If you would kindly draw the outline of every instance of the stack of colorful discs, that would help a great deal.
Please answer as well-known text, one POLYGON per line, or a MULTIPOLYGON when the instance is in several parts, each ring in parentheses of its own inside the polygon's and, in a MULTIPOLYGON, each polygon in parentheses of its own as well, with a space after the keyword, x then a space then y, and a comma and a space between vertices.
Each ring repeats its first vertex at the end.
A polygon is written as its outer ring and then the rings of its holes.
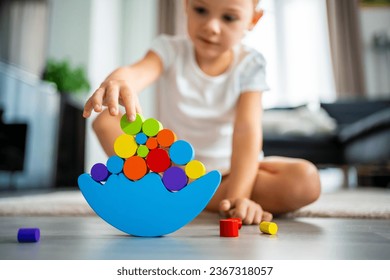
POLYGON ((194 180, 199 178, 206 173, 205 166, 199 161, 194 159, 195 155, 194 149, 189 142, 182 140, 177 140, 176 134, 171 130, 163 127, 158 120, 151 118, 145 120, 141 115, 137 114, 136 118, 133 122, 129 122, 125 115, 121 118, 120 125, 124 133, 115 140, 114 149, 116 155, 109 158, 106 165, 99 163, 94 165, 91 169, 91 175, 94 180, 102 183, 107 180, 110 175, 123 173, 128 179, 133 181, 142 179, 147 173, 152 172, 161 174, 163 183, 168 190, 172 192, 180 191, 188 184, 189 180, 194 180))

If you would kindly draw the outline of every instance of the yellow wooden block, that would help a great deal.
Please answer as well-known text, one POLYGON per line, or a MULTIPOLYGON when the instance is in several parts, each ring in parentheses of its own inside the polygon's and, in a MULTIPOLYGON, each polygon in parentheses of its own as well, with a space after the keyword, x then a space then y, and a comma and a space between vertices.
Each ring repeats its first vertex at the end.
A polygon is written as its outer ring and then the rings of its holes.
POLYGON ((266 233, 271 235, 275 235, 277 233, 278 229, 278 227, 276 223, 263 221, 263 222, 260 223, 259 228, 261 232, 266 233))
POLYGON ((117 155, 122 158, 128 158, 132 156, 136 153, 138 146, 133 136, 132 135, 122 134, 122 135, 118 137, 115 141, 114 146, 114 150, 117 155))
POLYGON ((206 170, 206 169, 203 163, 197 160, 191 160, 185 167, 185 172, 187 176, 191 179, 197 179, 205 174, 206 170))

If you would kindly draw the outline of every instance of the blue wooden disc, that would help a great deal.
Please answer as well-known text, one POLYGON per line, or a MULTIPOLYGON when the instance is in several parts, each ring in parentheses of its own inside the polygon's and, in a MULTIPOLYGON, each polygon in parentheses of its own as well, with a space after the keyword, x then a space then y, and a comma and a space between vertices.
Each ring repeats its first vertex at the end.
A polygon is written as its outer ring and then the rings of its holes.
POLYGON ((114 174, 117 174, 121 172, 123 168, 124 162, 124 160, 118 156, 114 155, 116 156, 111 156, 107 161, 107 167, 108 171, 114 174))
POLYGON ((189 161, 193 160, 195 155, 193 146, 188 142, 183 140, 178 140, 171 145, 169 152, 171 160, 176 164, 180 165, 184 165, 188 163, 189 161))
POLYGON ((135 138, 137 144, 141 145, 145 144, 148 138, 148 136, 142 132, 141 132, 137 134, 135 138))

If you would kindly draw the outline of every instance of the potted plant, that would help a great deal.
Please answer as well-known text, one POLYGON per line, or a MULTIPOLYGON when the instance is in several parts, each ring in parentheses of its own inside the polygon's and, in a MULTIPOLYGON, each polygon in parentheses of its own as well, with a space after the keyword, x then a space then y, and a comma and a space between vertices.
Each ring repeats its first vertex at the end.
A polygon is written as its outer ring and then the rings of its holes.
POLYGON ((60 60, 48 59, 43 75, 43 80, 55 83, 59 92, 62 94, 78 94, 90 90, 90 84, 87 78, 86 72, 84 68, 80 66, 74 68, 70 65, 70 61, 68 59, 60 60))

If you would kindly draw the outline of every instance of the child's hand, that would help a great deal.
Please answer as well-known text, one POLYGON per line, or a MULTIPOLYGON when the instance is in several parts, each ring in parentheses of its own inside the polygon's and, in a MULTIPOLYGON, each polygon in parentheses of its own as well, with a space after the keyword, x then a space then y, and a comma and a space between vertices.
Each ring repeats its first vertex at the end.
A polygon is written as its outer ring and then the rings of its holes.
POLYGON ((84 107, 83 117, 88 118, 91 114, 93 109, 96 112, 102 112, 102 107, 107 105, 110 115, 115 116, 119 114, 118 104, 123 105, 125 108, 129 121, 135 120, 136 113, 141 113, 141 110, 137 94, 133 92, 127 82, 123 80, 107 80, 101 84, 101 85, 92 95, 87 101, 84 107))
POLYGON ((249 199, 245 198, 239 198, 237 199, 225 199, 220 202, 220 212, 225 213, 227 216, 241 218, 244 225, 245 224, 258 224, 262 221, 271 221, 273 217, 271 213, 264 211, 260 205, 253 201, 249 199))

